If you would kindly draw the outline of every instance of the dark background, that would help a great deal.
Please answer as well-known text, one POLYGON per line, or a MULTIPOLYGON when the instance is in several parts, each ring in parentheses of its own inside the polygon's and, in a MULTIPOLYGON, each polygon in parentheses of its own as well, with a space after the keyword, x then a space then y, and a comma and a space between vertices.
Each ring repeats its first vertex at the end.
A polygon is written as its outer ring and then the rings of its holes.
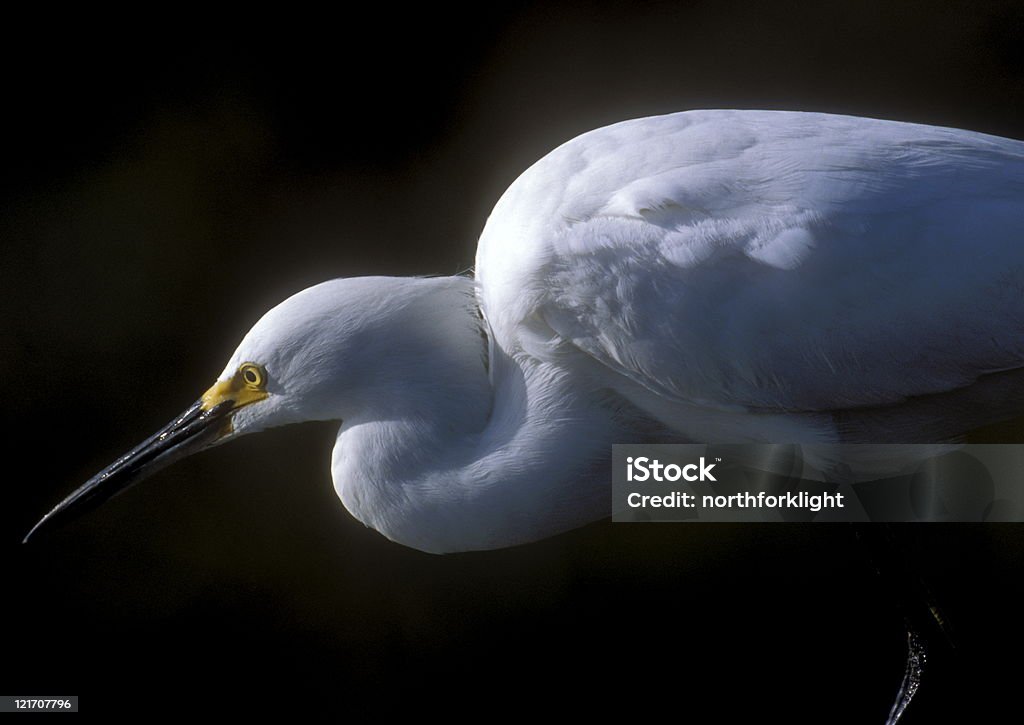
MULTIPOLYGON (((70 490, 186 406, 209 385, 242 335, 266 308, 305 286, 336 276, 456 273, 472 266, 476 237, 499 194, 533 160, 578 133, 621 119, 693 108, 748 107, 830 111, 956 126, 1024 139, 1024 13, 1011 2, 750 3, 719 0, 684 4, 511 5, 492 8, 337 7, 329 17, 254 12, 222 20, 176 7, 146 18, 58 13, 9 19, 3 32, 2 313, 0 324, 5 476, 1 509, 0 691, 19 695, 80 694, 85 711, 112 713, 146 705, 170 711, 218 695, 212 707, 319 708, 333 715, 454 714, 470 706, 479 717, 516 712, 644 715, 662 707, 679 719, 778 717, 790 722, 882 722, 903 671, 903 629, 892 593, 875 575, 847 527, 826 525, 629 525, 605 523, 512 550, 438 557, 399 547, 353 521, 337 500, 328 474, 333 425, 309 424, 250 437, 183 462, 35 546, 16 543, 36 519, 70 490)), ((935 722, 1016 707, 1023 532, 1015 525, 929 525, 902 529, 900 538, 960 632, 955 655, 939 647, 907 722, 935 722)))

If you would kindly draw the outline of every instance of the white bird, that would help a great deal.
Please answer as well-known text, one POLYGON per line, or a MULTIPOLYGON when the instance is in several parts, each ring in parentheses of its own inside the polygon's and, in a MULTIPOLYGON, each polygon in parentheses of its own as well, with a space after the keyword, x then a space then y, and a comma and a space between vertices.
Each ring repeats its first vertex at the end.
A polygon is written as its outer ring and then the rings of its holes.
POLYGON ((475 277, 337 279, 304 290, 272 309, 247 333, 213 386, 178 419, 75 491, 32 530, 101 501, 186 453, 269 427, 307 420, 341 420, 331 464, 336 492, 353 516, 394 541, 429 552, 489 549, 536 540, 610 515, 611 444, 627 442, 903 442, 956 440, 972 428, 1021 413, 1024 379, 1024 142, 961 130, 818 113, 719 110, 689 112, 627 121, 584 134, 560 146, 523 173, 500 198, 479 239, 475 277))

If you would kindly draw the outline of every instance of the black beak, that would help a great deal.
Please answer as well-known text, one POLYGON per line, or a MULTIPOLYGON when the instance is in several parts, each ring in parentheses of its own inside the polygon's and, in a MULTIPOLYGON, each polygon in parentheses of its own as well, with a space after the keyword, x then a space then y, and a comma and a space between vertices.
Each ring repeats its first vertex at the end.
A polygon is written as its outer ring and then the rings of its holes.
POLYGON ((224 435, 230 414, 234 408, 234 401, 226 400, 207 410, 202 409, 202 400, 198 400, 165 427, 94 476, 68 496, 43 517, 29 532, 24 539, 23 544, 42 529, 52 528, 98 506, 112 497, 173 462, 216 443, 224 435))

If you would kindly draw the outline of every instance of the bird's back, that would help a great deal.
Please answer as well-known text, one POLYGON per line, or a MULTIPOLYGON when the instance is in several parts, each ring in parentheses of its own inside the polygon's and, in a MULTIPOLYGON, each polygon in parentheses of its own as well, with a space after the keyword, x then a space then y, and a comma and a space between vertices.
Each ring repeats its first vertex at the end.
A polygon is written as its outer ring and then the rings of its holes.
POLYGON ((726 411, 833 412, 899 406, 909 399, 968 389, 980 378, 1024 366, 1024 142, 959 130, 826 114, 747 111, 697 111, 625 122, 585 134, 561 146, 525 172, 499 200, 480 240, 477 262, 481 301, 497 343, 507 350, 554 361, 570 347, 601 363, 603 368, 667 402, 726 411))

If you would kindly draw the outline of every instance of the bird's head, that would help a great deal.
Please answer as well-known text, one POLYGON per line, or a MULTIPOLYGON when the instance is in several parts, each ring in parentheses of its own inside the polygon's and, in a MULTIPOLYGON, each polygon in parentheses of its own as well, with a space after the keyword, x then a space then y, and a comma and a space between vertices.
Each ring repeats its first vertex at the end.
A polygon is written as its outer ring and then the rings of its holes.
POLYGON ((394 324, 395 308, 409 303, 400 278, 370 278, 334 279, 299 292, 267 312, 243 338, 214 384, 196 402, 202 412, 211 417, 223 416, 221 435, 216 444, 244 434, 299 421, 341 419, 363 391, 372 381, 374 368, 388 359, 386 346, 397 337, 387 333, 394 324))
POLYGON ((387 399, 381 388, 394 386, 394 380, 412 376, 423 360, 406 346, 423 346, 430 315, 437 315, 436 306, 427 302, 432 280, 369 277, 333 280, 304 290, 271 309, 248 331, 215 382, 192 405, 161 429, 74 491, 40 520, 25 538, 90 509, 177 460, 244 434, 299 421, 342 419, 387 399))

